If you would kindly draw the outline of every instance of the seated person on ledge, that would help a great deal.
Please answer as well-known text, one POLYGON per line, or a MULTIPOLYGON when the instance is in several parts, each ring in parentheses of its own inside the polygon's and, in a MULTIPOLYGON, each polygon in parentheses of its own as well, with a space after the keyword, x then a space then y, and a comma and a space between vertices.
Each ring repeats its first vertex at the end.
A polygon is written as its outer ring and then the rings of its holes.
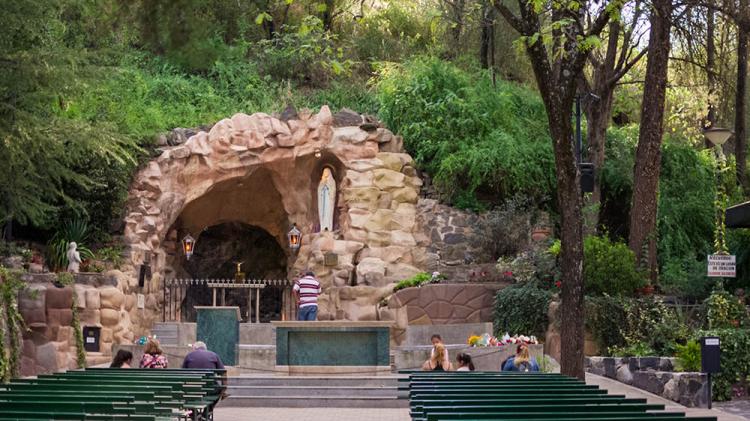
POLYGON ((456 360, 458 364, 456 371, 475 371, 475 367, 472 361, 471 356, 465 353, 460 353, 456 356, 456 360))
POLYGON ((429 359, 423 364, 422 369, 425 371, 449 371, 452 369, 450 361, 447 358, 447 353, 445 347, 442 343, 437 343, 434 348, 434 351, 429 359))
POLYGON ((503 371, 537 372, 541 371, 538 364, 534 357, 530 357, 528 346, 524 344, 520 344, 517 349, 516 355, 508 359, 502 368, 503 371))

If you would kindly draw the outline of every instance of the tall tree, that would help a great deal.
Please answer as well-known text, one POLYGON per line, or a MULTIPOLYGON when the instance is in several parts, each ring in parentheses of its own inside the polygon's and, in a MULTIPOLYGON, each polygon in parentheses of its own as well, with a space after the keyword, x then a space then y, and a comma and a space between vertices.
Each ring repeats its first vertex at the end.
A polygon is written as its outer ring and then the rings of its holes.
POLYGON ((583 290, 582 267, 583 262, 582 207, 580 184, 580 174, 576 165, 572 142, 573 128, 571 114, 577 90, 577 82, 581 75, 590 51, 598 42, 599 36, 606 27, 612 15, 618 15, 622 7, 622 1, 538 1, 517 0, 519 13, 515 14, 503 0, 495 0, 494 5, 503 18, 522 36, 521 40, 532 65, 536 81, 546 109, 555 158, 557 185, 557 201, 561 216, 562 270, 563 277, 562 298, 562 318, 561 335, 566 338, 561 348, 561 370, 563 374, 583 378, 584 347, 583 290))
POLYGON ((739 5, 737 25, 738 35, 737 60, 737 75, 735 105, 735 151, 737 182, 742 188, 746 188, 746 158, 747 154, 746 105, 748 64, 748 41, 750 29, 750 12, 747 0, 739 0, 739 5))
MULTIPOLYGON (((640 40, 639 31, 643 8, 641 0, 636 0, 632 6, 633 12, 628 21, 613 21, 609 23, 606 47, 594 50, 589 56, 591 67, 590 76, 582 75, 582 82, 579 93, 582 97, 582 105, 587 121, 587 137, 589 158, 599 172, 603 168, 605 159, 605 147, 606 133, 611 121, 615 89, 618 83, 627 73, 646 53, 647 49, 638 50, 640 40)), ((598 207, 601 202, 601 184, 598 177, 593 192, 589 199, 589 204, 598 207)))
POLYGON ((480 55, 480 64, 482 68, 489 69, 494 69, 494 45, 496 21, 496 15, 494 7, 491 5, 490 0, 484 0, 482 4, 481 17, 480 55))
POLYGON ((641 262, 647 256, 651 279, 655 279, 657 272, 657 241, 656 226, 659 178, 661 162, 661 148, 663 133, 663 121, 666 91, 668 78, 668 67, 672 13, 673 7, 672 0, 653 0, 650 21, 648 60, 641 111, 641 123, 635 160, 633 193, 631 205, 629 245, 641 262))

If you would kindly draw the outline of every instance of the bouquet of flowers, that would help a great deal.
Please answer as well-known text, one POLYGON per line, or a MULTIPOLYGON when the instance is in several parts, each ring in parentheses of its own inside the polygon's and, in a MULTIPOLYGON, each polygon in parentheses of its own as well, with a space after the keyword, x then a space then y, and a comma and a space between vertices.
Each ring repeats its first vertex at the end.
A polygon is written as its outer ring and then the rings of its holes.
POLYGON ((467 342, 469 346, 476 347, 499 346, 517 344, 538 344, 539 342, 535 336, 515 335, 512 338, 507 332, 502 338, 498 338, 485 333, 486 334, 480 336, 476 335, 473 335, 469 337, 467 342))

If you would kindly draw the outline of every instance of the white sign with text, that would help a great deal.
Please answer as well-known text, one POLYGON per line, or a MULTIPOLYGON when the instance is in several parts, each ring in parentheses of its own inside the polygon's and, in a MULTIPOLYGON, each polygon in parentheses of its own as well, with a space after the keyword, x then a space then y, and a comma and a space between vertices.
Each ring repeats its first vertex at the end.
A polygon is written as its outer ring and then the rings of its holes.
POLYGON ((736 255, 725 255, 717 254, 708 256, 708 262, 707 277, 729 277, 733 278, 736 277, 736 255))

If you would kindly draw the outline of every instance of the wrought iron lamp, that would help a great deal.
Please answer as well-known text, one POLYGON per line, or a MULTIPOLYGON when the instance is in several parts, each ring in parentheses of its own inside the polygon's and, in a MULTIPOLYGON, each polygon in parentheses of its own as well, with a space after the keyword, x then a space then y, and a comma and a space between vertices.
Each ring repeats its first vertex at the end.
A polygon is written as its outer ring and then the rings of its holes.
POLYGON ((300 230, 296 226, 294 223, 292 229, 288 233, 288 240, 290 249, 295 252, 300 248, 301 242, 301 234, 300 230))
POLYGON ((183 251, 187 260, 189 260, 192 255, 194 251, 195 245, 196 240, 188 233, 182 240, 183 251))

